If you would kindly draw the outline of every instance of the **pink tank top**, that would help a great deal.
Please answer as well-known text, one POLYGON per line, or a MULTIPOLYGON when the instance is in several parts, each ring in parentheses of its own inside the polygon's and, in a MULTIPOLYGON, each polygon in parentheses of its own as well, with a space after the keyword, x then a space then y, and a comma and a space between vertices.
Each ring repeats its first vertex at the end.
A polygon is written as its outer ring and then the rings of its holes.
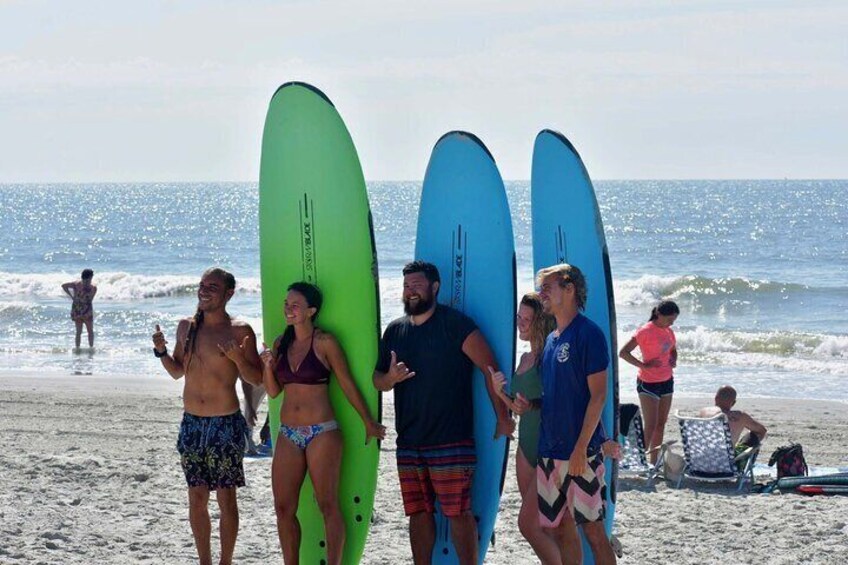
POLYGON ((673 369, 671 365, 671 352, 676 344, 676 338, 671 328, 661 328, 652 322, 648 322, 638 329, 634 335, 641 352, 643 362, 659 359, 661 364, 657 367, 639 368, 638 378, 647 383, 658 383, 667 381, 673 377, 673 369))

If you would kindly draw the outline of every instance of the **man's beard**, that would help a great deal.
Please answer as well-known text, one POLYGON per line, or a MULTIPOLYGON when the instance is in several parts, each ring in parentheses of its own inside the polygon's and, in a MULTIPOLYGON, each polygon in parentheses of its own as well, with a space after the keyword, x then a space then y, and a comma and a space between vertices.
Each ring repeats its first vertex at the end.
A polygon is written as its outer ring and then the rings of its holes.
POLYGON ((435 299, 434 295, 430 294, 426 297, 423 295, 419 294, 419 300, 414 304, 407 299, 403 299, 405 313, 410 316, 420 315, 428 311, 433 306, 435 299))

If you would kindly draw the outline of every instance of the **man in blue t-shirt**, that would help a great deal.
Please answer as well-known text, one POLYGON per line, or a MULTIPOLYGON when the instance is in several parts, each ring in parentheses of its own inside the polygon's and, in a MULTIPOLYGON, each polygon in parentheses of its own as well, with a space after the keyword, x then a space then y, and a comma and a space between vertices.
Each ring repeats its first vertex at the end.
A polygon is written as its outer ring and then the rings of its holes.
MULTIPOLYGON (((604 460, 601 448, 604 441, 600 420, 607 393, 607 368, 610 360, 605 336, 597 325, 582 314, 587 299, 587 286, 582 272, 574 265, 560 264, 538 271, 537 280, 544 309, 555 316, 558 328, 547 337, 541 363, 543 394, 542 399, 532 402, 542 409, 537 471, 537 486, 541 526, 551 529, 564 556, 579 564, 583 558, 577 526, 581 527, 591 547, 596 564, 616 563, 616 558, 604 528, 606 487, 604 460)), ((515 400, 519 414, 532 404, 520 396, 515 400)))
MULTIPOLYGON (((406 315, 390 323, 384 332, 373 379, 375 387, 382 391, 394 390, 395 420, 397 432, 397 462, 405 513, 410 519, 410 537, 414 563, 430 565, 436 536, 434 515, 436 498, 451 525, 451 535, 460 563, 469 565, 478 563, 477 527, 471 508, 471 486, 476 464, 472 378, 475 364, 484 374, 502 378, 494 356, 484 337, 474 322, 460 311, 437 303, 440 278, 436 266, 422 261, 415 261, 404 266, 403 302, 406 315)), ((497 427, 490 432, 495 436, 512 434, 515 426, 505 406, 496 396, 490 379, 485 379, 490 399, 497 416, 497 427)))

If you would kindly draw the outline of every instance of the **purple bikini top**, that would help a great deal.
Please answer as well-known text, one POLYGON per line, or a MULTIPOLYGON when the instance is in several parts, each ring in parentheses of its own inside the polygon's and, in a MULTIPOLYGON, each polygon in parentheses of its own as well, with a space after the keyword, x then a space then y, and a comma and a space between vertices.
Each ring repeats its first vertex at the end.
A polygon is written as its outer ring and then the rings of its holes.
POLYGON ((275 374, 277 380, 280 385, 293 384, 319 385, 328 384, 331 371, 323 365, 315 353, 313 345, 314 341, 314 332, 308 353, 295 371, 292 371, 287 358, 287 352, 280 352, 275 374))

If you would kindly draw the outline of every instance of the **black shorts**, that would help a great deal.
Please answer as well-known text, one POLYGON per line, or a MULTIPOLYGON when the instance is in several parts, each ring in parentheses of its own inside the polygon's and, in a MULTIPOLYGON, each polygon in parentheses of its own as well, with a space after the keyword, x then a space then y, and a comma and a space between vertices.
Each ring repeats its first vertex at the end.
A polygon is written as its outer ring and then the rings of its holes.
POLYGON ((646 395, 657 400, 658 400, 662 397, 672 395, 674 391, 674 379, 672 378, 668 380, 658 383, 647 383, 637 379, 637 393, 640 395, 646 395))

